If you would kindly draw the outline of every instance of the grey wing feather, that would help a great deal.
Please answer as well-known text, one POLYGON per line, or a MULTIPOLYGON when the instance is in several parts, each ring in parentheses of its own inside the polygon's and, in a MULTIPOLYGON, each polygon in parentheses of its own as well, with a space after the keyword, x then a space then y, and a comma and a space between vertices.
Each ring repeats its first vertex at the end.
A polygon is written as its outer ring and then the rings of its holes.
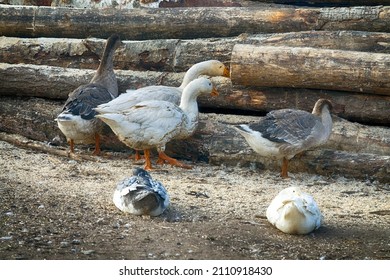
POLYGON ((311 135, 314 128, 318 123, 318 117, 315 116, 305 111, 288 109, 271 111, 264 119, 257 123, 250 125, 251 129, 259 131, 262 135, 264 137, 274 142, 294 144, 297 144, 308 139, 311 135))
POLYGON ((64 106, 62 111, 68 111, 74 115, 78 115, 82 118, 88 120, 92 119, 98 113, 93 109, 100 104, 108 102, 113 99, 113 97, 108 90, 104 87, 100 85, 96 84, 87 84, 79 87, 70 94, 64 106))

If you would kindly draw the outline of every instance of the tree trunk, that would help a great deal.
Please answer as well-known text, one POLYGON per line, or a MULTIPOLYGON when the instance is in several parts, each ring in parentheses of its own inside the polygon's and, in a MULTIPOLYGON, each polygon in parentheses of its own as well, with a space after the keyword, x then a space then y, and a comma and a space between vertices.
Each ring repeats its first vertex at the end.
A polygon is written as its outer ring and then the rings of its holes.
POLYGON ((279 47, 246 45, 238 44, 233 49, 231 65, 231 76, 233 84, 266 87, 288 87, 322 89, 390 95, 390 75, 389 71, 390 61, 390 55, 388 54, 334 50, 329 50, 313 48, 279 47))
MULTIPOLYGON (((272 110, 286 108, 293 108, 311 111, 314 104, 319 98, 330 98, 334 104, 334 113, 341 117, 354 121, 371 124, 390 125, 390 96, 342 92, 323 90, 318 90, 287 88, 257 88, 233 86, 229 78, 215 77, 211 78, 219 93, 219 97, 199 96, 198 102, 201 109, 211 112, 233 112, 238 111, 255 114, 263 114, 272 110)), ((0 95, 39 97, 65 100, 70 92, 82 84, 89 82, 96 70, 83 70, 22 64, 18 65, 0 63, 0 95)), ((175 73, 144 71, 128 71, 116 70, 120 93, 130 88, 134 89, 149 85, 156 85, 161 84, 175 86, 179 86, 185 73, 175 73)))
MULTIPOLYGON (((7 95, 30 96, 43 97, 53 99, 67 99, 69 93, 81 85, 89 82, 97 70, 84 70, 69 68, 55 67, 34 65, 22 64, 12 64, 0 63, 0 95, 7 95)), ((162 84, 175 85, 179 85, 185 73, 175 73, 144 71, 129 71, 116 70, 119 88, 122 93, 127 89, 134 89, 150 85, 162 84)))
POLYGON ((277 7, 209 8, 142 9, 126 9, 122 10, 112 9, 82 9, 41 7, 31 6, 16 6, 0 5, 0 34, 4 36, 29 37, 49 37, 82 38, 92 37, 107 38, 114 33, 119 34, 123 40, 172 39, 186 39, 236 36, 242 33, 278 33, 296 31, 321 30, 350 30, 390 32, 390 7, 377 6, 373 7, 325 8, 281 8, 277 7))
POLYGON ((390 0, 369 0, 371 1, 363 0, 325 0, 327 1, 321 0, 256 0, 254 1, 259 2, 281 4, 302 5, 327 7, 332 6, 369 6, 386 5, 390 5, 390 0))
POLYGON ((230 79, 215 78, 211 79, 216 86, 219 93, 218 97, 212 97, 202 95, 198 98, 199 106, 208 112, 217 112, 235 114, 250 114, 255 115, 264 114, 272 110, 290 108, 311 111, 316 101, 320 98, 326 98, 331 100, 334 105, 333 113, 348 120, 366 124, 390 126, 390 96, 346 92, 325 90, 290 88, 264 88, 252 87, 232 86, 230 79))
MULTIPOLYGON (((347 177, 364 178, 370 178, 374 180, 389 181, 388 173, 390 169, 390 130, 382 127, 373 127, 356 124, 334 117, 334 127, 330 139, 324 146, 312 151, 308 151, 299 159, 293 158, 290 162, 289 172, 304 172, 327 175, 332 174, 340 174, 347 177)), ((261 168, 280 171, 280 164, 273 159, 261 157, 250 148, 243 137, 236 132, 231 126, 235 124, 257 121, 260 117, 254 117, 235 115, 200 114, 200 121, 198 129, 191 138, 184 140, 176 140, 167 144, 167 153, 172 156, 197 161, 205 161, 212 164, 239 165, 257 164, 261 168)), ((28 138, 61 146, 67 149, 67 144, 54 119, 61 110, 62 102, 36 98, 26 99, 0 97, 0 131, 22 135, 28 138)), ((102 146, 104 150, 124 151, 129 154, 133 151, 128 148, 118 140, 107 126, 102 136, 102 146)), ((76 145, 77 153, 88 155, 92 152, 85 152, 85 146, 76 145)), ((54 152, 58 155, 68 155, 63 152, 54 152)), ((39 148, 38 144, 33 146, 39 148)))
MULTIPOLYGON (((114 66, 118 69, 143 71, 148 70, 170 72, 185 72, 195 63, 211 59, 217 59, 223 62, 230 61, 233 48, 235 44, 250 44, 268 46, 309 47, 370 52, 390 53, 390 34, 386 33, 351 31, 307 31, 277 34, 244 35, 236 37, 186 40, 170 39, 134 41, 123 41, 124 46, 115 51, 114 66)), ((32 38, 0 37, 0 62, 15 64, 19 63, 56 66, 70 68, 97 69, 103 52, 106 40, 93 38, 83 39, 55 38, 32 38)))

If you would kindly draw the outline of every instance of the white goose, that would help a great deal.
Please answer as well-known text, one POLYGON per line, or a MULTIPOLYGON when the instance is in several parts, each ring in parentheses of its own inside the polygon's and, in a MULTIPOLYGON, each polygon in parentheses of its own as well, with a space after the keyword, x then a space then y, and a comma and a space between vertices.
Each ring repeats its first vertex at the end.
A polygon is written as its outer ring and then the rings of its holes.
POLYGON ((118 86, 115 74, 113 70, 113 59, 115 51, 121 42, 118 35, 112 35, 107 41, 103 55, 99 66, 94 76, 91 80, 89 84, 83 85, 71 92, 61 112, 56 119, 59 128, 66 137, 70 145, 70 152, 74 153, 74 143, 80 143, 89 144, 95 142, 95 146, 94 155, 100 154, 100 131, 102 127, 102 122, 94 118, 96 112, 94 109, 97 105, 108 102, 118 96, 118 86))
POLYGON ((279 192, 279 193, 272 201, 266 211, 266 217, 271 224, 283 232, 290 234, 307 234, 320 227, 322 222, 322 215, 317 204, 311 195, 303 192, 297 187, 289 187, 279 192))
POLYGON ((169 205, 170 201, 169 195, 163 185, 159 181, 153 180, 149 173, 141 168, 137 167, 133 169, 133 176, 125 179, 118 183, 113 196, 113 201, 117 208, 124 212, 136 215, 144 215, 157 216, 163 213, 169 205))
POLYGON ((99 105, 95 110, 101 113, 117 112, 126 110, 140 102, 150 100, 164 100, 179 105, 184 88, 192 81, 201 75, 214 76, 221 76, 230 77, 229 70, 222 62, 216 60, 210 60, 201 62, 194 65, 187 71, 183 79, 182 83, 179 87, 165 86, 161 85, 144 87, 136 90, 127 90, 127 92, 120 95, 113 100, 107 103, 99 105))
POLYGON ((285 178, 288 177, 288 161, 297 154, 309 149, 322 145, 329 139, 332 129, 332 118, 330 112, 332 105, 330 101, 325 99, 319 99, 316 103, 311 114, 308 112, 300 110, 286 109, 271 111, 263 118, 258 122, 248 125, 244 124, 233 126, 246 140, 249 145, 254 151, 263 156, 270 157, 283 158, 281 176, 285 178))
POLYGON ((118 138, 128 146, 137 150, 144 150, 145 160, 145 164, 144 168, 148 170, 152 169, 150 158, 150 149, 156 147, 159 154, 159 158, 158 163, 168 162, 169 164, 185 168, 191 168, 190 166, 180 162, 168 156, 164 152, 166 143, 173 139, 182 139, 191 136, 196 130, 198 123, 198 111, 197 98, 201 93, 217 94, 212 85, 209 79, 201 77, 189 83, 183 91, 181 98, 180 106, 166 101, 155 100, 144 101, 132 106, 129 110, 110 113, 102 113, 96 116, 104 122, 109 125, 118 138))

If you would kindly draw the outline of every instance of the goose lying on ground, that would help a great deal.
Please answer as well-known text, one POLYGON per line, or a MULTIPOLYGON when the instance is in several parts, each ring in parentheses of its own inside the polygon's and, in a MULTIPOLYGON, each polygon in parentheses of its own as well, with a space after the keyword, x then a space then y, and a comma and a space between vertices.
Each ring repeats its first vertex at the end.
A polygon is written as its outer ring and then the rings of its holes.
POLYGON ((296 187, 290 187, 281 191, 272 201, 266 211, 266 215, 269 222, 284 233, 293 234, 307 234, 320 227, 322 220, 322 216, 317 204, 314 200, 312 196, 306 193, 302 192, 300 188, 296 187))
POLYGON ((160 182, 153 180, 149 173, 141 168, 133 168, 133 176, 125 179, 123 181, 119 182, 113 196, 113 201, 117 208, 124 212, 136 215, 144 215, 157 216, 163 213, 170 203, 169 195, 164 187, 160 182))
POLYGON ((285 178, 288 177, 288 161, 297 154, 309 149, 322 145, 329 139, 332 128, 332 118, 330 112, 332 105, 330 101, 325 99, 318 99, 311 114, 308 112, 300 110, 286 109, 272 111, 259 121, 248 125, 244 124, 233 126, 246 140, 249 145, 254 151, 263 156, 270 157, 274 157, 283 159, 281 176, 285 178))

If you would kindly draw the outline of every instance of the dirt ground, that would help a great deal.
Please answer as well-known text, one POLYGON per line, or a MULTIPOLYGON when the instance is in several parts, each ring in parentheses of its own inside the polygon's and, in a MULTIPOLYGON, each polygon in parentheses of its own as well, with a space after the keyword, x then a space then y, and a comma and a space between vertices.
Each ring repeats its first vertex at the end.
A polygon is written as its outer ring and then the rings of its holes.
MULTIPOLYGON (((75 160, 18 148, 0 140, 0 259, 203 259, 390 259, 390 186, 373 182, 351 180, 340 177, 325 177, 301 173, 291 174, 291 179, 282 180, 276 172, 235 167, 211 166, 205 163, 191 163, 194 167, 191 171, 167 166, 159 167, 150 174, 165 185, 171 197, 171 204, 163 215, 153 218, 140 217, 122 213, 112 204, 112 194, 117 182, 130 175, 133 161, 128 159, 125 153, 110 154, 96 162, 75 160), (295 236, 284 234, 270 225, 265 217, 265 211, 273 197, 282 189, 296 184, 314 196, 324 216, 324 224, 320 229, 309 235, 295 236)), ((77 151, 87 154, 91 152, 84 149, 77 151)))

